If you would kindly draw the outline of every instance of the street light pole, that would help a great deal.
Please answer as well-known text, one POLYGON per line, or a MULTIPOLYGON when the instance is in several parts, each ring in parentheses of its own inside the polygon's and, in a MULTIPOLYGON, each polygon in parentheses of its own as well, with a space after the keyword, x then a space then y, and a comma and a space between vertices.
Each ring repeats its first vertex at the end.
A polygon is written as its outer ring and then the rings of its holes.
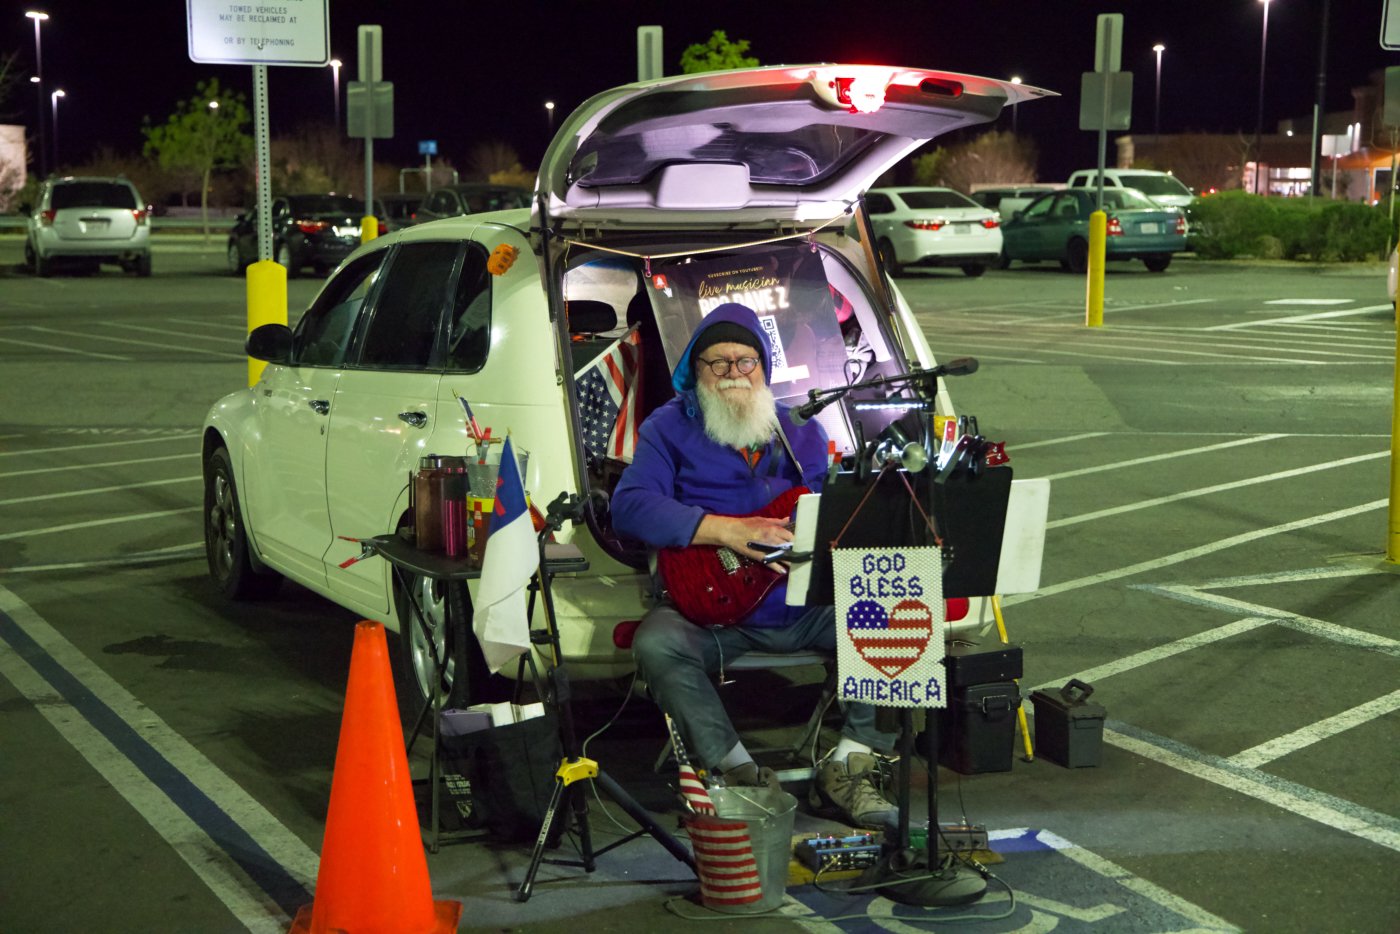
POLYGON ((555 104, 553 101, 546 101, 544 104, 547 114, 547 125, 551 138, 552 136, 552 129, 555 104))
POLYGON ((1156 74, 1154 116, 1154 144, 1158 142, 1160 134, 1160 100, 1162 57, 1165 48, 1164 44, 1159 43, 1154 45, 1152 49, 1156 56, 1156 74))
POLYGON ((54 170, 57 171, 59 160, 58 108, 58 99, 67 96, 62 88, 53 90, 50 96, 51 100, 52 117, 51 130, 54 170))
MULTIPOLYGON (((1255 193, 1259 194, 1261 189, 1262 155, 1260 150, 1263 122, 1263 113, 1265 82, 1265 69, 1267 46, 1269 0, 1259 0, 1263 7, 1260 68, 1257 116, 1253 150, 1255 171, 1255 193)), ((1267 186, 1264 186, 1264 194, 1267 194, 1267 186)))
MULTIPOLYGON (((1013 102, 1012 111, 1013 136, 1018 135, 1018 125, 1017 121, 1018 111, 1018 102, 1013 102)), ((1018 85, 1022 83, 1022 79, 1018 76, 1011 76, 1010 83, 1018 85)))
POLYGON ((26 11, 25 16, 33 20, 35 41, 36 61, 37 120, 39 125, 38 142, 39 157, 38 162, 41 178, 47 177, 46 130, 45 124, 44 91, 42 70, 41 23, 50 19, 47 13, 36 11, 26 11))
POLYGON ((330 59, 329 64, 333 71, 334 106, 335 120, 335 125, 337 129, 340 127, 340 109, 339 72, 342 65, 342 61, 338 59, 330 59))

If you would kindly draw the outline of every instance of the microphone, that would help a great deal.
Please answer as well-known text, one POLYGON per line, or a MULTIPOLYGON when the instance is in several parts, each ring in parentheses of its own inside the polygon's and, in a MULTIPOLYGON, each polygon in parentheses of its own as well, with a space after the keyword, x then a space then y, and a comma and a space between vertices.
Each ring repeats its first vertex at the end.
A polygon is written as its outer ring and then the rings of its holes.
POLYGON ((788 413, 790 422, 797 427, 803 426, 822 410, 844 394, 839 394, 827 397, 823 399, 811 400, 799 406, 790 409, 788 413))
POLYGON ((979 365, 977 358, 968 357, 962 357, 947 362, 936 367, 932 372, 935 377, 942 376, 964 376, 977 372, 979 365))

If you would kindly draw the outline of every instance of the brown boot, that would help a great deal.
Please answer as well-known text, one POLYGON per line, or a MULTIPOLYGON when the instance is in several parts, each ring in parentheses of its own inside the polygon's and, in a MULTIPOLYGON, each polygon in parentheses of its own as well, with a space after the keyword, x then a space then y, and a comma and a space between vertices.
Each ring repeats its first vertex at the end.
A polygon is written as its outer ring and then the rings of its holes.
POLYGON ((844 763, 829 758, 821 764, 813 780, 809 794, 809 804, 817 814, 855 827, 882 830, 897 826, 898 810, 882 792, 880 786, 880 763, 875 755, 853 751, 844 763))

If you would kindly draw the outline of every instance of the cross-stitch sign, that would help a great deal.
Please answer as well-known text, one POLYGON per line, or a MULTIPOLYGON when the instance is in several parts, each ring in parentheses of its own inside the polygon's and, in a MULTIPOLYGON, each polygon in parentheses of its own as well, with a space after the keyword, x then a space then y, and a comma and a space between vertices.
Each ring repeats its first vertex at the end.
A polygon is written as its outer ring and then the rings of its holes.
POLYGON ((883 706, 933 708, 945 708, 944 633, 944 605, 941 592, 941 555, 937 547, 879 548, 834 548, 833 553, 839 699, 883 706))

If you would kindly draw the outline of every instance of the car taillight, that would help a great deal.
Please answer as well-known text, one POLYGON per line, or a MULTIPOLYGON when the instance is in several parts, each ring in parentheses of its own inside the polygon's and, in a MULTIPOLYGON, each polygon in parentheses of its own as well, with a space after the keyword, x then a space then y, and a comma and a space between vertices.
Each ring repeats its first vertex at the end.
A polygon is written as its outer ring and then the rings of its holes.
POLYGON ((999 219, 995 217, 990 217, 988 218, 984 218, 981 222, 982 226, 987 229, 994 229, 999 227, 999 219))
POLYGON ((942 221, 920 221, 912 220, 904 222, 907 227, 917 230, 932 231, 938 231, 946 222, 942 221))
POLYGON ((132 212, 134 220, 138 225, 142 225, 148 223, 148 214, 145 210, 139 209, 134 209, 132 212))
POLYGON ((388 230, 387 225, 382 221, 378 221, 378 235, 383 236, 387 234, 388 230))
POLYGON ((1176 234, 1184 236, 1187 232, 1187 223, 1184 216, 1178 216, 1176 222, 1175 230, 1176 234))
POLYGON ((1106 236, 1121 236, 1124 232, 1120 220, 1116 217, 1110 217, 1107 219, 1106 232, 1106 236))
POLYGON ((307 220, 297 220, 295 223, 302 233, 311 235, 330 227, 329 223, 325 221, 307 220))
POLYGON ((57 213, 53 210, 45 210, 40 213, 40 222, 41 226, 48 226, 52 224, 57 213))

